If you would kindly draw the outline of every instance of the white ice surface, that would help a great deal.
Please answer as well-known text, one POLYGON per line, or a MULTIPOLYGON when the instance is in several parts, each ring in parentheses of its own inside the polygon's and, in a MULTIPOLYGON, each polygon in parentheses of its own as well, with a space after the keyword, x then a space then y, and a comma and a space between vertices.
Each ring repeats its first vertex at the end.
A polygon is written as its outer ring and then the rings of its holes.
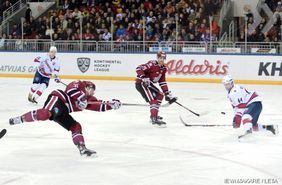
MULTIPOLYGON (((161 108, 160 114, 167 123, 167 128, 154 128, 149 122, 149 108, 143 107, 124 107, 116 111, 109 111, 104 113, 87 111, 72 114, 78 122, 82 124, 87 147, 98 151, 98 157, 91 159, 81 157, 72 142, 70 133, 57 124, 49 121, 43 122, 28 123, 9 127, 7 119, 41 107, 50 91, 56 88, 63 88, 65 86, 52 82, 40 100, 38 105, 34 105, 27 102, 27 96, 32 79, 14 79, 0 78, 0 129, 5 128, 9 131, 0 141, 0 185, 139 185, 222 185, 225 178, 257 178, 274 181, 282 185, 282 135, 274 136, 269 133, 256 133, 239 143, 237 137, 240 132, 229 127, 215 127, 211 128, 197 127, 184 127, 179 119, 180 114, 185 121, 191 124, 230 124, 232 119, 232 110, 226 98, 226 90, 219 84, 170 83, 169 86, 174 95, 178 96, 179 102, 203 115, 198 118, 177 105, 172 105, 167 108, 161 108), (227 115, 221 115, 222 110, 227 115)), ((274 86, 244 85, 251 90, 256 90, 263 97, 263 111, 260 118, 260 123, 275 124, 282 126, 281 101, 282 86, 274 86)), ((106 81, 95 81, 97 88, 97 97, 105 100, 115 98, 127 103, 144 103, 142 98, 135 89, 134 82, 106 81)))

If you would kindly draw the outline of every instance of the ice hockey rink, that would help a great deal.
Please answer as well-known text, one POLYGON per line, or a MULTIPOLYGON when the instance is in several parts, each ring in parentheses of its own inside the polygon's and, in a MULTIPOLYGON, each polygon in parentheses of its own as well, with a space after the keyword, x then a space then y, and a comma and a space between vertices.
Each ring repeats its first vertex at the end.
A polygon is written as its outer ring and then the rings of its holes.
MULTIPOLYGON (((1 94, 0 129, 6 128, 8 132, 0 141, 0 185, 115 185, 210 185, 231 184, 232 179, 259 179, 260 184, 282 184, 282 135, 274 136, 269 132, 255 133, 251 136, 239 142, 237 137, 241 132, 230 127, 186 127, 180 122, 179 115, 189 124, 232 124, 232 109, 226 97, 226 92, 222 84, 168 83, 173 94, 179 98, 179 102, 193 110, 200 113, 201 117, 196 117, 181 107, 175 104, 160 109, 160 114, 167 123, 167 128, 154 128, 149 122, 149 108, 123 106, 120 110, 104 112, 94 112, 88 111, 72 113, 76 120, 82 124, 87 147, 96 150, 98 154, 98 158, 84 158, 80 156, 78 150, 72 143, 71 134, 54 122, 43 122, 27 123, 10 127, 7 120, 11 117, 20 115, 28 111, 42 107, 49 92, 56 88, 63 88, 65 87, 52 81, 37 106, 27 102, 27 96, 32 79, 0 78, 0 86, 1 94), (226 112, 225 116, 220 112, 226 112)), ((260 85, 243 85, 250 90, 256 90, 263 99, 263 110, 259 122, 265 124, 277 124, 282 126, 281 103, 282 86, 260 85)), ((135 89, 134 82, 126 81, 97 81, 93 80, 96 84, 96 98, 107 100, 114 98, 126 103, 145 103, 135 89)), ((64 80, 65 84, 71 80, 64 80)))

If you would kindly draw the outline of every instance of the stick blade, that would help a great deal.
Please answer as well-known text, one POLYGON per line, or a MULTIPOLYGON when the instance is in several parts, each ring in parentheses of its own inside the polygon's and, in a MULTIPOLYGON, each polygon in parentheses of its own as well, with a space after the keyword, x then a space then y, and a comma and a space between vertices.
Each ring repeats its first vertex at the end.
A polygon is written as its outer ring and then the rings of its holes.
POLYGON ((2 138, 7 132, 6 128, 5 130, 4 128, 0 133, 0 138, 2 138))

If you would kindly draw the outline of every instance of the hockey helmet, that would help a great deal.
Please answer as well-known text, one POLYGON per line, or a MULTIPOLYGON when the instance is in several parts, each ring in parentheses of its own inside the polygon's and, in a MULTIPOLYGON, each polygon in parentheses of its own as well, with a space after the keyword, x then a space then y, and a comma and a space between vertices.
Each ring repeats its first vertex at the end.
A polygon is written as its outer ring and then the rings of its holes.
POLYGON ((157 54, 157 58, 164 57, 162 58, 166 59, 166 53, 162 51, 159 51, 157 54))
POLYGON ((56 46, 51 46, 49 50, 49 52, 57 52, 57 50, 56 46))
POLYGON ((229 84, 234 83, 234 82, 231 76, 229 75, 228 75, 224 76, 224 78, 222 79, 222 83, 225 84, 229 84))

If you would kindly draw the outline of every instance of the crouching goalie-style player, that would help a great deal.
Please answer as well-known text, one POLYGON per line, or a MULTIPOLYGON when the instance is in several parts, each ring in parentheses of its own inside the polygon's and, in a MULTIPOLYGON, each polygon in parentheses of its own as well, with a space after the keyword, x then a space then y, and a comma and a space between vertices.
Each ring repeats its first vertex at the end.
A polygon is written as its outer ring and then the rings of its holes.
POLYGON ((165 127, 166 124, 158 114, 160 106, 164 97, 170 104, 175 102, 178 99, 172 95, 168 88, 165 75, 167 71, 165 64, 166 56, 165 52, 161 51, 157 53, 157 60, 153 60, 146 63, 138 66, 136 69, 137 76, 135 85, 137 90, 141 95, 144 99, 144 100, 150 104, 150 117, 152 124, 161 127, 165 127), (162 92, 153 84, 158 83, 162 90, 162 92))
POLYGON ((262 104, 261 99, 257 93, 253 91, 249 91, 243 87, 234 84, 234 82, 231 76, 228 75, 224 77, 222 82, 226 89, 228 93, 228 98, 230 101, 234 111, 233 128, 237 128, 242 127, 244 131, 243 135, 239 136, 239 138, 252 133, 254 131, 260 131, 267 130, 273 133, 274 135, 278 133, 278 126, 276 125, 264 125, 258 124, 258 120, 262 110, 262 104))
POLYGON ((86 148, 82 132, 82 128, 80 123, 73 119, 73 118, 69 113, 74 112, 83 111, 84 109, 101 112, 113 109, 119 109, 121 106, 121 102, 115 99, 108 101, 97 100, 97 98, 93 96, 95 89, 95 84, 89 81, 74 81, 68 84, 65 91, 59 90, 55 90, 50 93, 43 107, 43 108, 31 111, 26 113, 21 116, 15 117, 9 120, 10 125, 20 124, 26 122, 53 120, 72 133, 72 138, 73 142, 78 148, 81 155, 88 156, 94 155, 97 153, 94 151, 86 148))

